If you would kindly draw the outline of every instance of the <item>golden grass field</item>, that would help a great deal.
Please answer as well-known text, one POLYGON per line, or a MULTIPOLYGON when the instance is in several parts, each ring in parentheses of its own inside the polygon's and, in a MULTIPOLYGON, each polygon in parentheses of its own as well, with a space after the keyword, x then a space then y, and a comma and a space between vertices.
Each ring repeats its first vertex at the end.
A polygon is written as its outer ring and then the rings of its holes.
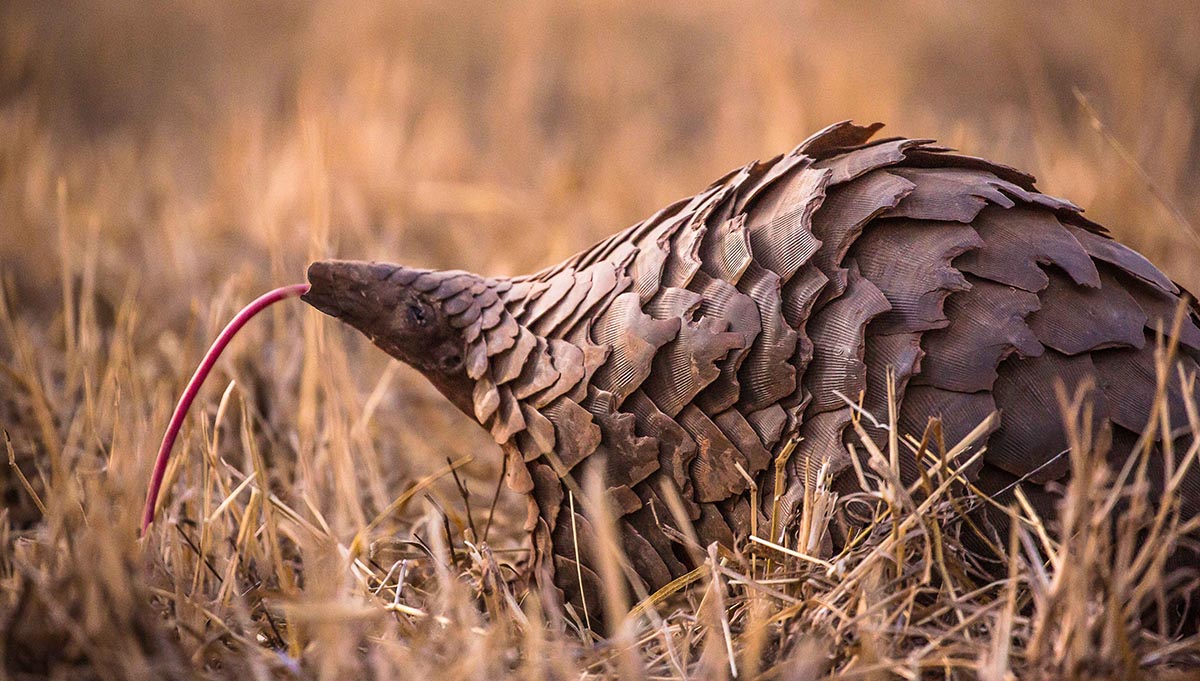
POLYGON ((927 138, 1034 172, 1045 192, 1069 198, 1189 289, 1200 291, 1200 6, 1193 2, 713 2, 396 2, 366 3, 181 0, 160 3, 15 0, 0 5, 0 414, 10 465, 0 467, 0 672, 7 678, 555 678, 592 677, 787 678, 1189 678, 1200 666, 1200 640, 1164 638, 1136 610, 1171 589, 1158 560, 1183 532, 1135 500, 1110 541, 1107 477, 1087 433, 1078 433, 1063 541, 1032 521, 1013 539, 1009 580, 973 585, 957 567, 954 511, 963 501, 944 489, 916 509, 902 505, 833 571, 782 555, 717 559, 693 582, 636 609, 610 642, 567 627, 515 578, 524 503, 498 487, 499 449, 422 379, 349 330, 296 301, 278 306, 238 336, 201 395, 178 444, 158 523, 139 541, 137 525, 152 459, 176 397, 210 341, 239 307, 269 288, 300 281, 310 260, 336 256, 514 275, 553 263, 753 159, 776 155, 835 120, 886 121, 888 133, 927 138))

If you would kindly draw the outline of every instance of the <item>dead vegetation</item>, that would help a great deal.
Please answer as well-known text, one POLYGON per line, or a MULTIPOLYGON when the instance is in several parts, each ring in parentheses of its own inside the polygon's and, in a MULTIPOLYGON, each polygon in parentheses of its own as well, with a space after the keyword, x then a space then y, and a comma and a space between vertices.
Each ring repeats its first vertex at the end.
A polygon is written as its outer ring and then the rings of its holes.
MULTIPOLYGON (((1086 395, 1063 395, 1073 474, 1059 527, 1049 527, 1018 503, 1010 536, 992 536, 994 561, 971 554, 970 509, 986 503, 963 485, 943 454, 978 453, 974 442, 938 443, 936 428, 863 453, 865 493, 844 499, 823 491, 806 500, 800 531, 780 542, 771 527, 740 547, 696 547, 704 566, 656 595, 626 592, 621 555, 608 551, 605 600, 613 638, 599 640, 588 612, 557 613, 521 581, 523 503, 501 490, 498 451, 429 387, 351 334, 301 306, 281 307, 239 335, 183 431, 158 521, 140 542, 136 526, 151 461, 174 399, 209 340, 239 306, 268 287, 298 280, 308 260, 337 254, 504 274, 555 261, 754 157, 776 153, 837 118, 886 119, 899 134, 922 135, 1037 172, 1047 192, 1068 196, 1195 291, 1199 68, 1196 11, 1141 3, 975 6, 931 2, 889 10, 757 3, 751 12, 702 3, 695 7, 397 4, 359 14, 323 1, 281 10, 254 1, 220 6, 196 1, 150 10, 135 2, 55 9, 15 2, 0 11, 0 425, 5 431, 0 549, 0 655, 8 678, 568 678, 580 676, 846 678, 1186 678, 1200 663, 1200 641, 1171 633, 1171 595, 1194 592, 1197 575, 1169 562, 1176 546, 1194 541, 1196 519, 1180 518, 1169 494, 1148 500, 1144 456, 1115 471, 1105 463, 1103 434, 1087 432, 1086 395), (899 456, 918 456, 930 473, 916 489, 902 489, 890 473, 899 456), (835 554, 827 538, 848 512, 867 523, 835 554)), ((596 481, 584 480, 580 500, 603 542, 613 544, 596 481)), ((1152 432, 1198 428, 1195 404, 1186 424, 1155 421, 1152 432)), ((1162 381, 1195 381, 1175 372, 1163 347, 1162 381)), ((689 527, 662 517, 686 541, 689 527)))

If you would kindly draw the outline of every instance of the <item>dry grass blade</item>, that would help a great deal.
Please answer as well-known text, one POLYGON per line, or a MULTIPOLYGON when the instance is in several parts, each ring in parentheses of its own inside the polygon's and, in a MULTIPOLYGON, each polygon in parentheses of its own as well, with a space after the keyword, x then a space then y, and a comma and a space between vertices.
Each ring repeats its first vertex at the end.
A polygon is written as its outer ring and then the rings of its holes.
POLYGON ((18 465, 15 453, 13 449, 10 437, 7 430, 2 430, 3 434, 8 458, 8 464, 10 469, 19 479, 24 489, 32 499, 43 516, 45 516, 47 512, 46 508, 40 497, 18 465))

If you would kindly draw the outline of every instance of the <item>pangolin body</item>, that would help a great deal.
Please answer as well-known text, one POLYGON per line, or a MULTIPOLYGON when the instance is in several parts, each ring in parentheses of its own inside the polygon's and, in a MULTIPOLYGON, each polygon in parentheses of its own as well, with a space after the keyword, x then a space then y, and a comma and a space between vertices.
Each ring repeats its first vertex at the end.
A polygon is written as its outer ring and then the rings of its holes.
MULTIPOLYGON (((599 602, 597 536, 583 509, 567 496, 592 468, 604 475, 625 552, 648 593, 691 570, 693 558, 662 526, 674 524, 666 495, 678 495, 702 545, 733 544, 751 531, 748 476, 770 491, 775 461, 790 439, 800 439, 786 469, 785 515, 823 467, 839 490, 857 487, 847 448, 854 402, 886 424, 888 374, 893 374, 900 432, 921 436, 930 417, 941 417, 946 443, 953 444, 998 410, 1000 424, 985 436, 986 452, 967 474, 984 491, 1008 490, 1018 480, 1042 513, 1054 514, 1054 484, 1070 472, 1056 386, 1091 385, 1097 425, 1112 438, 1112 457, 1124 459, 1148 420, 1156 389, 1155 330, 1168 331, 1184 292, 1143 257, 1111 239, 1073 204, 1035 191, 1033 177, 1002 165, 952 153, 928 140, 871 139, 879 127, 840 123, 817 134, 786 155, 735 170, 706 189, 540 273, 514 278, 491 278, 460 271, 426 271, 385 264, 327 261, 311 266, 309 302, 361 329, 386 351, 418 367, 451 400, 491 432, 506 454, 509 486, 529 497, 535 576, 560 588, 567 599, 599 602)), ((1196 373, 1200 336, 1195 309, 1188 309, 1177 334, 1182 369, 1196 373)), ((1200 479, 1193 475, 1184 482, 1183 515, 1200 512, 1200 479)), ((1187 424, 1176 381, 1169 392, 1171 424, 1187 424)), ((915 461, 902 460, 902 478, 910 482, 920 475, 915 461)), ((884 430, 868 427, 871 438, 887 439, 884 430)))

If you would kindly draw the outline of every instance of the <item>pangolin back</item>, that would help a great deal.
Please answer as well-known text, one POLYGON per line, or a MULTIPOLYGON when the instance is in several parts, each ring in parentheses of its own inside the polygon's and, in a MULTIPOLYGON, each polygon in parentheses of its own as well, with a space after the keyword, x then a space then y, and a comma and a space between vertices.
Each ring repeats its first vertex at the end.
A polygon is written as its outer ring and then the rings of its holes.
MULTIPOLYGON (((790 440, 799 441, 788 464, 783 513, 789 514, 820 470, 828 471, 837 490, 857 487, 847 448, 854 402, 886 423, 888 375, 893 376, 900 432, 921 435, 931 417, 940 417, 946 443, 953 444, 998 410, 998 425, 985 436, 986 452, 967 476, 986 492, 1008 491, 1018 480, 1041 513, 1054 515, 1054 484, 1070 472, 1056 386, 1093 385, 1096 425, 1112 435, 1112 457, 1124 459, 1149 418, 1156 389, 1155 332, 1169 329, 1184 292, 1143 257, 1111 239, 1073 204, 1037 192, 1031 176, 995 163, 955 154, 926 140, 870 139, 879 127, 842 123, 827 128, 785 155, 736 170, 704 190, 540 273, 511 279, 332 261, 313 265, 311 302, 342 317, 346 304, 319 289, 342 268, 370 267, 373 286, 409 287, 441 305, 452 328, 462 331, 464 386, 435 380, 445 393, 488 429, 507 454, 509 486, 529 496, 535 575, 556 585, 568 599, 599 603, 598 542, 582 504, 569 504, 568 492, 593 469, 603 473, 628 559, 648 593, 693 569, 692 554, 678 543, 667 495, 678 496, 701 544, 733 544, 749 534, 751 513, 747 475, 770 491, 775 461, 790 440)), ((1183 370, 1195 374, 1200 348, 1196 309, 1188 309, 1177 337, 1183 370)), ((1191 474, 1183 484, 1182 513, 1193 517, 1200 508, 1200 477, 1191 474)), ((1171 424, 1188 423, 1178 386, 1169 391, 1171 424)), ((920 476, 916 461, 902 457, 901 476, 908 483, 920 476)), ((869 427, 869 435, 884 443, 886 431, 869 427)), ((364 293, 358 306, 379 307, 364 293)), ((374 316, 399 312, 370 308, 374 316)))

